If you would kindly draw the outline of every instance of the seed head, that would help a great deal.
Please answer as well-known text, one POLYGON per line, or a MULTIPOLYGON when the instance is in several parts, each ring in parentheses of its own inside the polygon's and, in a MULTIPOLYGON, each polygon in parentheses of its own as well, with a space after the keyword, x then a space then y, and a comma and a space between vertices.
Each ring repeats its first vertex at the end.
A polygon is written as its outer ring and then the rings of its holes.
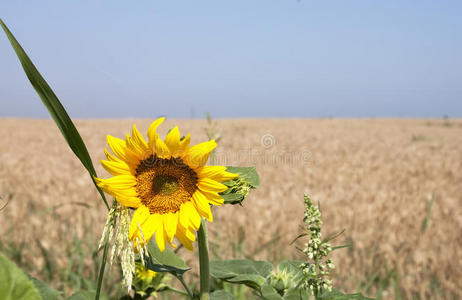
POLYGON ((332 281, 328 278, 330 270, 336 268, 331 259, 327 259, 327 257, 332 250, 331 246, 327 242, 323 242, 321 232, 322 226, 321 213, 318 207, 314 206, 311 199, 306 195, 304 195, 305 208, 304 219, 303 219, 309 241, 305 243, 305 247, 302 251, 307 257, 308 261, 303 263, 299 266, 305 277, 302 286, 310 290, 313 295, 317 295, 324 290, 330 291, 332 288, 332 281))

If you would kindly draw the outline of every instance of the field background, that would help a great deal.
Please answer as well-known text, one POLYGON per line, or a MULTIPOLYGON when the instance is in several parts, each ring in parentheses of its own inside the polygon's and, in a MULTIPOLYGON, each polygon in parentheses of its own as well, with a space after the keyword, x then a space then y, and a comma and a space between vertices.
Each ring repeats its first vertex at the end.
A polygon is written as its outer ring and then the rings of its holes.
MULTIPOLYGON (((320 201, 324 223, 324 234, 345 229, 345 233, 332 244, 337 245, 351 243, 353 248, 334 251, 333 258, 337 267, 333 284, 347 292, 361 291, 371 296, 380 296, 386 299, 449 299, 462 297, 462 129, 462 120, 434 119, 327 119, 247 119, 217 120, 216 127, 222 134, 216 154, 217 164, 242 165, 255 165, 261 177, 261 187, 252 193, 242 206, 229 206, 214 208, 215 222, 209 226, 212 249, 216 256, 226 257, 280 260, 287 258, 302 258, 290 243, 300 232, 303 213, 303 193, 307 193, 316 201, 320 201)), ((6 205, 0 212, 0 250, 31 274, 70 294, 75 289, 95 286, 97 256, 93 255, 106 217, 106 211, 88 175, 70 150, 53 122, 49 120, 3 118, 0 123, 0 207, 6 205)), ((77 120, 76 125, 86 143, 100 176, 108 177, 98 162, 103 156, 106 133, 123 138, 134 122, 144 134, 151 120, 77 120)), ((191 133, 193 144, 207 140, 204 128, 208 126, 206 120, 168 120, 159 130, 163 134, 176 123, 182 134, 191 133)), ((104 289, 115 295, 119 271, 113 266, 104 289)), ((183 249, 179 251, 191 263, 194 256, 183 249)), ((190 281, 197 281, 194 269, 188 276, 190 281)))

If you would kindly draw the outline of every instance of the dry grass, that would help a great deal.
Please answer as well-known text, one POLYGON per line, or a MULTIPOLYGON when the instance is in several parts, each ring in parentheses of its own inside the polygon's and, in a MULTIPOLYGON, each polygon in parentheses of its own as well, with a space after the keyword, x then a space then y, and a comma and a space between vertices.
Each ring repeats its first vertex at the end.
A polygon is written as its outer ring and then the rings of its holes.
MULTIPOLYGON (((298 256, 290 242, 299 232, 303 211, 303 192, 321 202, 326 232, 347 229, 335 244, 352 243, 354 248, 335 251, 334 258, 337 268, 335 283, 343 290, 352 292, 359 289, 371 295, 378 293, 385 298, 455 298, 462 297, 462 163, 462 121, 454 120, 448 127, 445 120, 417 120, 261 119, 246 120, 221 120, 217 123, 223 132, 216 159, 218 164, 256 165, 261 177, 261 185, 242 206, 215 208, 215 223, 209 227, 216 252, 226 257, 236 256, 278 260, 298 256), (428 229, 423 229, 428 204, 433 196, 434 201, 428 220, 428 229)), ((92 286, 92 281, 72 283, 75 274, 95 278, 92 255, 105 218, 105 209, 83 168, 68 148, 55 125, 49 120, 0 119, 0 196, 9 203, 0 213, 0 250, 7 253, 32 274, 70 292, 70 286, 92 286)), ((134 120, 81 120, 76 122, 94 160, 99 174, 105 174, 97 162, 102 159, 106 132, 122 138, 130 128, 134 120)), ((194 143, 205 140, 205 120, 168 120, 162 129, 164 133, 174 124, 178 124, 183 133, 192 132, 194 143)), ((144 132, 150 120, 136 120, 137 127, 144 132)))

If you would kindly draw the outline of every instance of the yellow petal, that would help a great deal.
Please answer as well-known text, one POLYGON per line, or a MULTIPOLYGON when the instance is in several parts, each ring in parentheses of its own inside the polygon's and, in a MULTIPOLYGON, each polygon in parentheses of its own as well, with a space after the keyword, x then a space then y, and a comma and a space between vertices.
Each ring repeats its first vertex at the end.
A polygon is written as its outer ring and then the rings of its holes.
POLYGON ((141 149, 146 150, 148 149, 148 145, 141 134, 137 129, 135 124, 133 125, 132 134, 132 138, 133 140, 141 149))
POLYGON ((184 139, 179 142, 179 149, 180 157, 184 157, 187 153, 189 149, 190 141, 190 134, 188 134, 188 135, 184 137, 184 139))
MULTIPOLYGON (((140 230, 136 231, 134 237, 138 237, 140 241, 143 241, 143 237, 144 237, 145 242, 148 243, 154 233, 162 227, 162 224, 161 220, 160 215, 156 214, 151 214, 145 222, 141 226, 141 228, 143 236, 141 236, 140 230)), ((132 222, 133 224, 133 219, 132 222)))
POLYGON ((122 140, 114 137, 110 135, 107 135, 107 141, 113 153, 120 159, 126 161, 126 146, 125 141, 122 140))
POLYGON ((113 188, 117 189, 121 188, 121 189, 133 187, 135 186, 137 182, 135 177, 131 175, 120 175, 105 179, 95 178, 96 181, 101 188, 108 186, 108 187, 112 189, 113 188))
POLYGON ((240 175, 234 173, 226 172, 226 167, 222 166, 205 166, 195 170, 198 175, 199 178, 209 178, 219 182, 222 182, 233 179, 238 177, 240 175))
POLYGON ((208 178, 202 178, 198 180, 198 188, 203 191, 216 192, 222 192, 228 189, 228 187, 227 186, 216 181, 208 178))
POLYGON ((130 197, 122 195, 118 195, 116 194, 114 195, 113 195, 120 204, 126 207, 134 208, 138 208, 141 204, 141 202, 139 198, 135 197, 130 197))
POLYGON ((201 215, 207 219, 208 221, 213 222, 213 218, 208 201, 201 191, 197 190, 193 195, 193 201, 195 205, 196 208, 200 214, 201 215))
POLYGON ((148 143, 151 149, 152 148, 155 146, 155 141, 158 137, 157 130, 158 126, 163 122, 165 118, 163 117, 161 117, 153 122, 150 126, 148 130, 147 137, 148 135, 148 143))
POLYGON ((145 150, 140 147, 130 136, 129 134, 126 134, 126 139, 125 141, 127 149, 128 149, 135 155, 138 160, 142 160, 145 150))
POLYGON ((165 143, 165 142, 158 138, 156 141, 155 153, 156 153, 158 157, 163 158, 168 158, 170 157, 170 153, 169 149, 165 143))
POLYGON ((191 201, 188 201, 181 206, 180 211, 179 221, 181 225, 185 228, 187 228, 192 227, 193 229, 198 230, 200 226, 201 220, 201 218, 194 205, 191 201))
POLYGON ((135 187, 129 188, 118 187, 108 186, 107 185, 102 187, 103 190, 117 198, 121 197, 128 198, 135 198, 139 195, 138 194, 135 187))
POLYGON ((175 126, 167 135, 165 139, 165 143, 170 151, 173 157, 177 157, 180 156, 179 150, 180 140, 180 135, 179 130, 177 126, 175 126))
POLYGON ((127 195, 128 192, 121 192, 119 193, 115 191, 114 191, 109 192, 111 193, 107 192, 111 195, 122 205, 126 207, 137 208, 141 205, 141 200, 135 195, 136 196, 127 195))
POLYGON ((135 168, 136 168, 136 166, 139 162, 139 156, 138 156, 131 150, 127 148, 126 142, 120 139, 107 135, 107 138, 108 144, 115 155, 120 159, 127 163, 130 167, 135 168))
POLYGON ((115 176, 108 179, 95 178, 95 181, 101 189, 110 194, 113 194, 113 192, 122 193, 128 192, 129 190, 134 189, 135 184, 136 186, 136 181, 135 181, 133 176, 129 175, 117 175, 119 176, 115 176))
POLYGON ((105 169, 107 171, 111 174, 115 176, 120 175, 128 175, 132 174, 131 171, 130 167, 122 161, 118 160, 119 161, 109 161, 101 160, 102 165, 105 169))
POLYGON ((164 225, 166 234, 169 242, 172 243, 174 236, 177 230, 178 220, 178 213, 168 213, 164 215, 165 224, 164 222, 164 225))
POLYGON ((194 231, 190 230, 192 229, 190 228, 186 229, 182 232, 185 234, 186 238, 187 238, 192 241, 195 241, 195 236, 194 231))
POLYGON ((121 160, 117 158, 108 152, 106 148, 104 150, 106 156, 109 161, 116 161, 120 162, 121 160))
POLYGON ((194 205, 191 201, 188 202, 184 204, 188 205, 186 207, 186 213, 188 214, 191 226, 193 229, 198 230, 200 226, 201 222, 201 217, 196 209, 194 205))
POLYGON ((195 170, 199 177, 200 178, 210 178, 216 176, 222 172, 223 172, 227 169, 226 168, 225 166, 203 166, 205 167, 198 168, 195 170))
POLYGON ((213 199, 209 199, 209 203, 216 206, 219 206, 224 204, 224 200, 221 196, 220 198, 213 199))
POLYGON ((215 192, 206 192, 202 191, 202 192, 209 202, 210 204, 219 206, 220 205, 224 204, 224 199, 219 195, 215 192))
MULTIPOLYGON (((150 213, 148 208, 144 205, 140 205, 133 215, 131 223, 129 229, 129 236, 130 240, 133 240, 133 235, 139 230, 138 227, 138 223, 139 223, 141 227, 148 219, 150 217, 150 213)), ((147 239, 146 235, 145 238, 147 239)), ((144 230, 143 233, 144 235, 144 230)))
POLYGON ((184 247, 190 251, 193 251, 193 246, 192 242, 195 240, 189 240, 191 239, 187 238, 185 234, 186 230, 179 225, 178 228, 177 233, 176 235, 178 240, 182 243, 184 247))
POLYGON ((189 149, 187 154, 184 159, 185 159, 188 165, 192 168, 197 168, 201 167, 205 165, 208 159, 210 152, 214 150, 218 144, 213 140, 206 142, 194 146, 189 149))
MULTIPOLYGON (((156 231, 155 236, 156 242, 158 246, 160 251, 163 252, 165 249, 166 240, 165 235, 164 225, 164 221, 162 220, 161 224, 156 231)), ((161 217, 163 218, 162 214, 161 217)))
POLYGON ((127 207, 132 207, 137 208, 141 204, 140 200, 137 196, 137 193, 132 181, 129 177, 135 178, 130 175, 120 175, 107 179, 103 179, 94 177, 95 181, 102 190, 111 195, 114 196, 119 203, 127 207), (112 182, 116 182, 118 184, 112 184, 112 182))

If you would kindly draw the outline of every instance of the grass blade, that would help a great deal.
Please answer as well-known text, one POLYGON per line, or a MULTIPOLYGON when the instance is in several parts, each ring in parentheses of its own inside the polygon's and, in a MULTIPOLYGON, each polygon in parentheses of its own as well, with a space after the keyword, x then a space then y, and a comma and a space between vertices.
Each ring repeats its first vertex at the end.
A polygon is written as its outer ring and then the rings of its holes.
POLYGON ((322 243, 326 243, 331 241, 335 239, 345 232, 345 229, 344 229, 339 232, 332 234, 326 237, 326 238, 322 240, 322 243))
POLYGON ((332 247, 332 251, 339 249, 345 248, 349 248, 354 246, 351 244, 347 244, 345 245, 344 245, 332 247))
POLYGON ((422 231, 426 231, 429 225, 429 221, 432 209, 433 203, 434 203, 435 195, 436 194, 432 193, 431 199, 428 201, 426 210, 426 214, 422 227, 422 231))
POLYGON ((299 234, 289 245, 290 245, 294 244, 297 240, 301 238, 310 235, 307 233, 301 233, 303 234, 299 234))
POLYGON ((109 209, 107 201, 103 192, 96 184, 93 177, 97 175, 87 149, 81 137, 67 113, 57 97, 45 80, 38 71, 19 43, 0 18, 0 24, 8 38, 21 63, 22 66, 29 80, 49 112, 71 149, 88 171, 106 206, 109 209))

